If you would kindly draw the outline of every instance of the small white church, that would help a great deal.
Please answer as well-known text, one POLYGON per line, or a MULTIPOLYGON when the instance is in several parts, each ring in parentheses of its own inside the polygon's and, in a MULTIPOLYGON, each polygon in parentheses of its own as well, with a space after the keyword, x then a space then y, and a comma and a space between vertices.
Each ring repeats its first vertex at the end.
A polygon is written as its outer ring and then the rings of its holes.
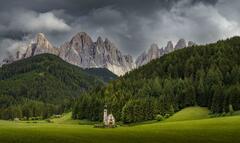
POLYGON ((108 115, 107 107, 105 104, 104 108, 103 121, 105 127, 112 128, 116 127, 115 119, 113 115, 114 114, 110 114, 108 115))

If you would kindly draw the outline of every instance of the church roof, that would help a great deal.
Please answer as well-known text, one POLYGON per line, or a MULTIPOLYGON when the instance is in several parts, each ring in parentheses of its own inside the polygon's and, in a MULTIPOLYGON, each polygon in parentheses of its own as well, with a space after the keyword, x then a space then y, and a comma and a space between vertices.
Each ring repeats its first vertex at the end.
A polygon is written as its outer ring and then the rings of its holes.
POLYGON ((108 117, 109 118, 110 117, 114 118, 113 114, 109 114, 108 117))

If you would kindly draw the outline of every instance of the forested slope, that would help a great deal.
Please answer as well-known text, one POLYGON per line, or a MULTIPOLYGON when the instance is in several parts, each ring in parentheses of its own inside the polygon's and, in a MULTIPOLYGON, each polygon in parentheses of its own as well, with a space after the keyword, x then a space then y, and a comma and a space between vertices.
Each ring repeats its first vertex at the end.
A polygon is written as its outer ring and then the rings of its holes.
POLYGON ((116 78, 116 76, 110 72, 103 69, 99 69, 106 76, 99 75, 95 72, 87 73, 91 70, 84 70, 72 65, 65 62, 56 56, 48 54, 44 54, 36 56, 30 58, 19 61, 13 63, 8 65, 4 65, 0 70, 0 114, 1 118, 6 119, 11 119, 15 117, 30 117, 35 116, 47 117, 53 114, 58 114, 70 109, 75 98, 79 96, 83 92, 91 89, 97 86, 101 86, 110 79, 116 78))
POLYGON ((179 110, 189 106, 197 105, 209 108, 212 113, 226 113, 230 110, 240 110, 240 38, 240 37, 234 37, 230 39, 219 41, 216 43, 199 46, 194 46, 175 51, 151 62, 129 73, 105 87, 94 90, 81 97, 77 102, 73 111, 74 118, 83 119, 98 120, 102 120, 102 111, 104 104, 107 104, 110 111, 114 114, 118 121, 120 120, 126 123, 135 122, 154 119, 157 114, 166 115, 170 115, 179 110))

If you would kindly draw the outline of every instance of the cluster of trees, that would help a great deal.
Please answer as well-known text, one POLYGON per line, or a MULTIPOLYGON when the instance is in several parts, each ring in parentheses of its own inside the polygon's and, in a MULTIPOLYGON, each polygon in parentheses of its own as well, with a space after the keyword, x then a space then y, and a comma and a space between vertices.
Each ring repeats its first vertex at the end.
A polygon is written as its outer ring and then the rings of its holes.
MULTIPOLYGON (((46 119, 53 115, 53 114, 57 114, 57 115, 63 112, 66 108, 62 106, 51 104, 49 104, 37 101, 25 101, 25 103, 21 104, 13 104, 9 106, 3 107, 0 108, 0 115, 1 119, 7 120, 11 119, 12 120, 16 118, 22 119, 25 120, 29 120, 30 118, 39 117, 36 119, 46 119)), ((0 96, 0 99, 5 98, 7 98, 3 96, 0 96)))
POLYGON ((8 65, 4 65, 0 70, 0 118, 5 119, 12 119, 16 117, 20 118, 25 116, 26 118, 40 116, 44 118, 48 117, 53 114, 58 114, 63 112, 72 108, 72 104, 77 97, 78 97, 80 93, 98 86, 105 84, 100 78, 93 76, 94 72, 89 74, 85 71, 75 66, 69 64, 63 61, 56 56, 48 54, 43 54, 19 61, 8 65))
POLYGON ((112 82, 105 87, 99 88, 86 93, 77 100, 73 109, 73 118, 78 119, 101 120, 104 105, 107 104, 109 109, 114 115, 118 121, 122 121, 128 123, 154 119, 158 115, 164 116, 166 115, 170 115, 179 110, 188 106, 198 105, 199 106, 207 107, 214 113, 232 112, 234 110, 240 110, 240 59, 240 37, 235 37, 223 41, 219 41, 216 43, 203 46, 195 46, 175 51, 175 52, 165 55, 159 59, 153 61, 146 65, 139 68, 112 82))

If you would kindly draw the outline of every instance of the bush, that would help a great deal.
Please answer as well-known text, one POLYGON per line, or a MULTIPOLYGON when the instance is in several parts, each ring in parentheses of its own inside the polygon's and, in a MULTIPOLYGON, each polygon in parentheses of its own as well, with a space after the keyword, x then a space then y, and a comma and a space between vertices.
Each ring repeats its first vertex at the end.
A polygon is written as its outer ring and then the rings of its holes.
POLYGON ((46 119, 46 122, 51 123, 55 123, 50 119, 46 119))
POLYGON ((160 114, 156 115, 155 119, 158 121, 163 121, 164 119, 165 118, 161 115, 160 114))
POLYGON ((165 113, 164 118, 168 118, 172 115, 169 114, 166 114, 165 113))

